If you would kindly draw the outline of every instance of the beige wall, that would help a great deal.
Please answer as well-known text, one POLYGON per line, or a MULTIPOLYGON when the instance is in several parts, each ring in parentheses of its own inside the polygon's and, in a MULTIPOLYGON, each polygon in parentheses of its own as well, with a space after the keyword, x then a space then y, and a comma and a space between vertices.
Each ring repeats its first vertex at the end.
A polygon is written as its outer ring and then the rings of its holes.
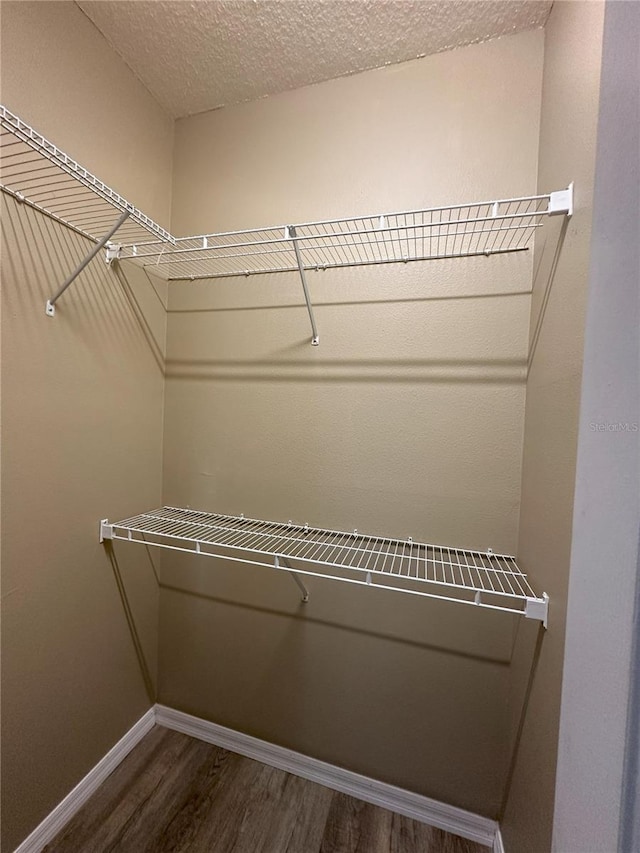
MULTIPOLYGON (((554 4, 546 29, 540 146, 539 191, 545 191, 576 181, 576 211, 569 224, 554 276, 551 263, 560 228, 558 222, 543 250, 537 252, 538 270, 535 280, 530 335, 531 361, 527 390, 520 527, 518 555, 538 588, 546 590, 551 598, 549 627, 536 654, 536 626, 523 621, 518 625, 511 676, 512 735, 515 739, 523 723, 504 820, 503 832, 506 850, 521 853, 542 853, 551 849, 551 844, 567 592, 569 572, 586 297, 590 242, 604 3, 562 2, 554 4), (532 691, 523 717, 522 712, 528 683, 532 691)), ((559 853, 579 853, 565 847, 559 853)))
MULTIPOLYGON (((124 285, 97 259, 60 300, 55 320, 44 316, 44 302, 90 247, 82 238, 10 200, 2 201, 2 249, 3 534, 2 549, 2 850, 11 851, 99 760, 152 703, 157 664, 157 582, 145 552, 121 551, 114 566, 96 537, 99 518, 131 513, 160 502, 165 293, 143 274, 130 272, 124 285), (135 630, 129 626, 123 593, 135 630)), ((73 3, 2 3, 2 102, 160 220, 169 219, 172 124, 73 3)))
MULTIPOLYGON (((293 274, 171 285, 169 302, 164 501, 218 511, 421 538, 465 546, 516 550, 532 259, 526 254, 314 273, 308 276, 322 343, 313 349, 298 278, 293 274)), ((512 618, 313 580, 310 603, 303 608, 289 579, 263 570, 183 559, 164 560, 161 599, 160 698, 163 702, 306 753, 488 815, 497 814, 503 784, 508 666, 512 618)), ((189 118, 177 123, 172 222, 173 233, 193 233, 527 194, 536 184, 543 35, 539 30, 189 118)))

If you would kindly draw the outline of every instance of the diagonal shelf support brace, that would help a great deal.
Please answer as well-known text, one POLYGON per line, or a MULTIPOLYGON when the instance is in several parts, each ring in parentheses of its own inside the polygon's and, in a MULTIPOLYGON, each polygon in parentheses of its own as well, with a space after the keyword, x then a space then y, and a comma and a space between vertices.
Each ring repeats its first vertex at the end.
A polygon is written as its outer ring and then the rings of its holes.
POLYGON ((275 556, 274 563, 275 568, 285 568, 289 573, 302 593, 302 602, 308 602, 309 598, 309 592, 297 573, 292 569, 287 559, 282 556, 275 556))
POLYGON ((122 225, 130 215, 130 210, 125 210, 111 229, 93 248, 73 272, 67 278, 52 298, 47 301, 45 309, 47 316, 55 317, 55 304, 59 298, 100 251, 122 225))
POLYGON ((301 279, 307 308, 312 328, 312 338, 311 343, 316 347, 319 343, 319 338, 317 328, 315 322, 313 311, 305 275, 304 265, 303 265, 296 237, 296 230, 294 226, 287 226, 286 231, 286 238, 291 239, 301 279))

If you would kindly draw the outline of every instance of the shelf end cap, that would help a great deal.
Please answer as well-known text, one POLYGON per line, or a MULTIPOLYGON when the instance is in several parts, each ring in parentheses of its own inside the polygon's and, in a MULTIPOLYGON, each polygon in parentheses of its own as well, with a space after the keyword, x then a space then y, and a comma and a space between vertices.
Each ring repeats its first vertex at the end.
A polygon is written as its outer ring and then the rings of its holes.
POLYGON ((117 243, 107 242, 105 249, 105 260, 108 266, 115 260, 119 260, 121 256, 122 245, 117 243))
POLYGON ((526 618, 538 620, 542 622, 545 629, 548 627, 548 611, 549 597, 547 593, 543 593, 542 598, 527 598, 526 605, 524 613, 526 618))
POLYGON ((565 214, 570 217, 573 213, 574 209, 573 200, 573 195, 574 185, 572 181, 566 189, 550 193, 548 212, 549 215, 558 215, 565 214))
POLYGON ((109 524, 108 519, 101 519, 99 526, 99 542, 102 543, 106 540, 111 540, 113 537, 113 525, 109 524))

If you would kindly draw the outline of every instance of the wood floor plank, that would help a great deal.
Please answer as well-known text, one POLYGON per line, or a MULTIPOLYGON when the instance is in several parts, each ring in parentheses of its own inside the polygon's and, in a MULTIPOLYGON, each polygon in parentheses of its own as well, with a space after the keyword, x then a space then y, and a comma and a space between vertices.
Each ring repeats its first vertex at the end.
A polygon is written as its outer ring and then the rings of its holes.
POLYGON ((471 841, 464 839, 428 825, 394 813, 392 817, 393 825, 388 853, 487 853, 488 848, 471 841))
POLYGON ((166 729, 155 727, 98 789, 67 826, 45 849, 46 853, 380 853, 486 853, 489 849, 347 796, 244 757, 166 729))
POLYGON ((186 782, 165 807, 163 817, 157 821, 153 835, 145 844, 140 840, 137 849, 144 853, 169 850, 178 853, 200 850, 198 839, 202 829, 209 820, 223 794, 225 785, 233 786, 240 769, 241 757, 215 747, 203 751, 191 775, 187 777, 186 782))
POLYGON ((433 849, 439 853, 487 853, 488 848, 466 839, 464 839, 441 830, 432 828, 433 842, 433 849))
POLYGON ((270 827, 262 848, 261 853, 272 853, 277 850, 283 853, 308 853, 308 851, 319 851, 324 833, 327 818, 333 797, 333 791, 325 787, 288 774, 283 805, 286 809, 286 816, 270 827))
POLYGON ((320 853, 388 853, 392 826, 391 813, 343 794, 335 792, 327 819, 321 846, 320 853))
POLYGON ((194 852, 219 850, 223 853, 255 853, 259 850, 268 826, 281 819, 281 799, 286 781, 287 773, 242 757, 238 773, 232 784, 223 791, 215 812, 201 829, 194 852))
POLYGON ((188 744, 174 765, 167 769, 146 798, 140 802, 138 808, 122 826, 112 840, 109 846, 105 848, 105 853, 128 853, 128 851, 139 851, 154 850, 153 839, 175 812, 190 788, 193 778, 198 772, 204 758, 210 753, 200 745, 196 746, 188 744))
POLYGON ((178 762, 181 755, 188 745, 181 736, 156 726, 129 754, 92 796, 88 804, 80 810, 63 831, 44 849, 43 853, 74 853, 90 842, 98 849, 106 849, 112 838, 151 795, 170 767, 178 762))
POLYGON ((290 813, 287 807, 288 794, 287 787, 288 774, 283 771, 267 768, 272 772, 264 772, 263 766, 246 758, 247 785, 244 808, 234 845, 230 849, 230 853, 260 853, 268 851, 267 836, 272 832, 276 837, 285 832, 290 818, 290 813))
POLYGON ((392 817, 392 829, 388 853, 429 853, 433 849, 439 852, 438 847, 433 845, 432 827, 425 825, 401 815, 394 813, 392 817))

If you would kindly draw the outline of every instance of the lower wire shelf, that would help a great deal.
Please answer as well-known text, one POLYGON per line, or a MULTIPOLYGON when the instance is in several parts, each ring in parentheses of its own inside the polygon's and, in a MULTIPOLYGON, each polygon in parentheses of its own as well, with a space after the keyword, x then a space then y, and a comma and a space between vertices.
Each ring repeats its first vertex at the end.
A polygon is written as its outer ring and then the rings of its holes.
POLYGON ((291 574, 301 590, 305 602, 309 593, 299 576, 313 576, 518 614, 547 623, 548 595, 537 596, 512 556, 414 542, 412 538, 400 539, 324 529, 297 524, 266 521, 165 506, 118 522, 100 521, 100 540, 121 540, 144 545, 284 570, 291 574))

